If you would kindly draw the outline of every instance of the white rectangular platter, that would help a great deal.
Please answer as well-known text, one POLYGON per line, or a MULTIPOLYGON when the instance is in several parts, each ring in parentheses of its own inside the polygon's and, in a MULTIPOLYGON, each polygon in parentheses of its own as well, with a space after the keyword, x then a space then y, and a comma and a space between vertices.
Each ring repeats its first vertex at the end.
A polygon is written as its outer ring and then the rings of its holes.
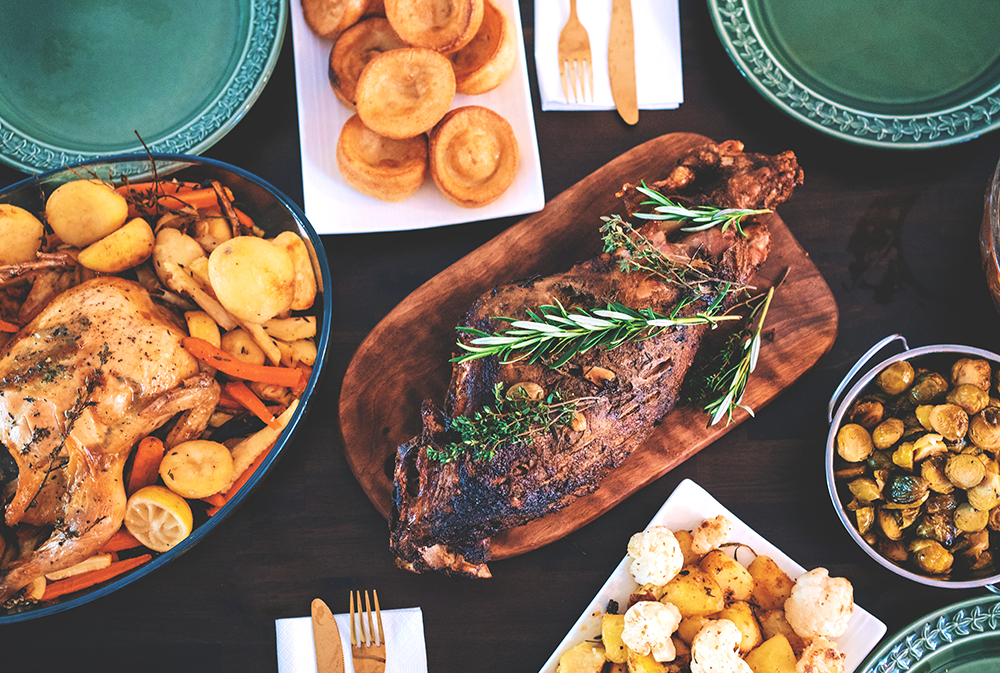
MULTIPOLYGON (((672 530, 691 530, 703 521, 721 514, 727 517, 733 524, 730 541, 744 543, 760 554, 770 556, 793 580, 806 570, 755 532, 725 508, 706 491, 692 481, 683 480, 648 524, 667 526, 672 530)), ((610 599, 625 607, 630 594, 638 588, 629 571, 630 558, 626 555, 539 672, 555 673, 561 655, 581 641, 599 638, 601 631, 601 617, 610 599)), ((845 666, 847 673, 853 672, 881 639, 886 631, 886 625, 856 604, 845 635, 836 639, 839 650, 845 654, 845 666)), ((726 552, 732 555, 731 546, 726 552)))
POLYGON ((497 89, 476 96, 456 95, 452 108, 468 105, 480 105, 491 109, 505 117, 511 125, 519 145, 519 164, 513 184, 497 201, 479 208, 463 208, 448 201, 437 189, 430 177, 414 196, 397 203, 383 202, 355 191, 341 178, 336 161, 336 146, 341 127, 354 113, 336 99, 328 80, 328 64, 333 42, 320 38, 311 32, 304 20, 300 0, 291 0, 291 12, 302 169, 304 209, 308 219, 320 234, 368 233, 418 229, 492 219, 535 212, 545 206, 542 177, 525 56, 519 5, 516 0, 498 0, 498 4, 510 14, 516 26, 518 50, 513 71, 497 89))

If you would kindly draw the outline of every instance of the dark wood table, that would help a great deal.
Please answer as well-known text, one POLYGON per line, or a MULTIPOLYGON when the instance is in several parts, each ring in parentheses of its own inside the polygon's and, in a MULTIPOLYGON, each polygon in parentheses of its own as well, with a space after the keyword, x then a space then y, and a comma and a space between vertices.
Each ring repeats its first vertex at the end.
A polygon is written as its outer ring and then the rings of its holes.
MULTIPOLYGON (((683 478, 694 479, 748 524, 805 567, 823 566, 853 582, 857 602, 887 624, 891 634, 925 613, 984 592, 927 588, 903 580, 877 565, 855 546, 837 519, 826 492, 823 466, 829 397, 855 360, 881 337, 900 331, 912 345, 959 343, 997 350, 1000 325, 986 290, 976 243, 986 185, 1000 155, 996 133, 952 147, 915 152, 869 149, 837 141, 797 123, 765 101, 740 76, 717 39, 704 3, 683 1, 681 7, 685 102, 674 111, 642 111, 637 126, 627 127, 614 112, 534 112, 547 199, 554 196, 626 150, 664 133, 686 130, 718 140, 739 139, 753 152, 795 151, 806 173, 805 183, 779 213, 832 287, 840 310, 839 335, 830 352, 798 382, 753 418, 588 526, 545 548, 493 564, 494 579, 478 581, 408 574, 396 568, 387 548, 388 528, 350 472, 338 435, 337 406, 342 378, 355 349, 380 319, 419 285, 520 219, 513 218, 412 232, 324 237, 333 277, 333 330, 322 389, 303 430, 267 479, 213 534, 175 562, 107 597, 61 614, 0 628, 1 670, 251 671, 276 669, 274 619, 307 615, 312 597, 324 597, 336 610, 345 609, 348 589, 378 588, 384 607, 422 607, 429 669, 435 672, 537 671, 624 554, 629 535, 642 528, 683 478)), ((228 136, 204 154, 257 173, 301 204, 302 191, 290 30, 275 72, 257 103, 228 136)), ((521 0, 532 96, 537 102, 531 1, 521 0)), ((0 184, 9 184, 25 176, 0 166, 0 184)))

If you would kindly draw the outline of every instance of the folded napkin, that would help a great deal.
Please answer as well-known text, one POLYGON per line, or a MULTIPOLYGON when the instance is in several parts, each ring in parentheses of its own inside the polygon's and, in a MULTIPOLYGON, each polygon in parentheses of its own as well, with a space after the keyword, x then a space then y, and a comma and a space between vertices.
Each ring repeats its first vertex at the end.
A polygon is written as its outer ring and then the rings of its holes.
MULTIPOLYGON (((534 4, 535 16, 534 31, 536 67, 539 84, 542 110, 606 110, 615 108, 610 86, 607 55, 608 51, 611 9, 611 0, 578 0, 578 17, 588 32, 594 76, 594 101, 573 102, 573 93, 570 89, 568 104, 563 93, 558 64, 558 39, 569 14, 569 0, 537 0, 534 4)), ((683 94, 678 0, 632 0, 638 108, 643 109, 673 109, 683 102, 683 94)))
MULTIPOLYGON (((427 673, 427 662, 421 608, 416 608, 381 610, 387 645, 386 656, 386 673, 427 673)), ((277 619, 275 623, 279 673, 313 673, 317 671, 311 617, 277 619)), ((346 673, 353 673, 354 669, 351 659, 349 614, 344 613, 334 615, 340 634, 345 657, 346 673)))

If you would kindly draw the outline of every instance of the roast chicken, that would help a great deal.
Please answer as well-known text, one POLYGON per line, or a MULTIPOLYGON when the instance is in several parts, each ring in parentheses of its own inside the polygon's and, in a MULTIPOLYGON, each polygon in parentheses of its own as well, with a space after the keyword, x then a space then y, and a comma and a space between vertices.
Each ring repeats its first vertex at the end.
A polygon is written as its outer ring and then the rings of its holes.
POLYGON ((221 393, 218 384, 180 344, 185 334, 174 316, 155 304, 141 285, 118 277, 99 277, 62 292, 13 338, 0 357, 0 440, 17 465, 17 478, 5 492, 5 523, 11 527, 23 523, 52 528, 52 535, 33 551, 0 570, 0 604, 40 575, 76 564, 98 551, 123 523, 126 501, 122 468, 137 441, 178 416, 165 441, 168 447, 196 437, 204 430, 221 393))
MULTIPOLYGON (((422 406, 423 432, 397 449, 389 541, 398 566, 416 572, 433 571, 477 577, 489 577, 490 537, 500 531, 532 521, 596 490, 603 478, 645 440, 654 427, 677 403, 681 384, 708 329, 707 325, 670 328, 652 338, 627 342, 611 350, 601 347, 576 355, 564 365, 552 369, 541 361, 502 362, 495 356, 455 364, 444 408, 428 400, 422 406), (471 417, 494 402, 496 386, 508 391, 519 383, 529 383, 572 400, 587 400, 583 422, 538 433, 529 441, 517 437, 496 446, 491 460, 477 460, 471 453, 443 463, 431 457, 456 437, 452 418, 471 417)), ((691 301, 693 292, 645 273, 624 273, 619 267, 620 250, 581 263, 560 274, 502 285, 481 296, 467 312, 461 325, 491 334, 508 327, 498 316, 528 320, 526 311, 557 303, 567 308, 602 309, 613 302, 668 315, 680 300, 691 301)), ((664 195, 688 205, 711 205, 721 208, 769 209, 788 198, 803 176, 792 152, 771 156, 744 153, 741 143, 731 142, 697 148, 653 185, 664 195)), ((745 221, 743 237, 733 227, 697 232, 671 242, 654 221, 641 230, 651 244, 672 259, 695 260, 720 280, 745 287, 768 256, 770 237, 765 223, 745 221)), ((691 315, 715 301, 719 283, 683 307, 680 315, 691 315)), ((642 197, 628 184, 621 193, 633 213, 642 197)))

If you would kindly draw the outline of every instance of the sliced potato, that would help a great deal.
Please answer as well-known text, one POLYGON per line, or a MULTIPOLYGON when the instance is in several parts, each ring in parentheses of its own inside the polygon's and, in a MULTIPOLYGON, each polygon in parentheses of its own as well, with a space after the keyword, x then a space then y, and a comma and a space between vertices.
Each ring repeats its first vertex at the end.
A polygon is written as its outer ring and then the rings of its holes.
POLYGON ((712 576, 697 566, 691 566, 682 569, 679 573, 664 586, 664 592, 659 601, 673 603, 678 609, 683 617, 712 614, 721 610, 724 606, 723 590, 712 576))
POLYGON ((207 440, 192 440, 178 444, 165 454, 160 464, 159 473, 165 484, 170 490, 186 498, 204 498, 226 489, 231 482, 234 468, 233 456, 223 444, 207 440))
POLYGON ((125 224, 128 214, 128 207, 126 199, 107 184, 99 180, 77 180, 61 185, 53 191, 46 202, 45 211, 46 220, 57 236, 67 244, 78 247, 85 247, 106 236, 125 224))
POLYGON ((754 581, 752 596, 753 602, 762 610, 770 610, 783 607, 785 602, 790 595, 794 582, 777 564, 774 560, 767 556, 759 555, 750 563, 747 569, 754 581))
POLYGON ((247 363, 261 365, 265 363, 265 352, 249 333, 242 328, 238 328, 227 332, 222 336, 220 348, 235 358, 247 363))
POLYGON ((188 330, 189 336, 200 338, 208 342, 217 347, 221 347, 221 336, 219 326, 211 316, 204 311, 187 311, 184 315, 188 330))
POLYGON ((285 250, 292 259, 295 269, 295 288, 293 302, 291 306, 292 310, 304 310, 309 308, 313 305, 317 292, 317 283, 308 248, 302 238, 294 232, 286 231, 279 234, 272 240, 273 244, 285 250))
POLYGON ((294 300, 296 271, 291 256, 282 248, 262 239, 251 236, 239 236, 226 242, 215 249, 209 257, 209 275, 212 287, 220 303, 241 322, 262 323, 289 310, 294 300))
POLYGON ((745 660, 754 673, 796 673, 796 657, 787 639, 782 634, 776 634, 764 642, 746 655, 745 660))
POLYGON ((86 268, 102 273, 112 274, 121 272, 141 264, 150 258, 154 247, 155 239, 152 229, 143 218, 134 218, 108 235, 96 241, 80 251, 78 258, 79 263, 86 268))
POLYGON ((44 225, 31 213, 17 206, 9 204, 0 204, 0 238, 3 242, 0 252, 0 265, 15 264, 25 262, 34 261, 43 241, 44 231, 44 225))
POLYGON ((626 663, 628 651, 621 636, 624 629, 624 615, 610 614, 606 613, 602 615, 602 631, 601 640, 605 649, 605 655, 608 660, 614 663, 626 663))
POLYGON ((724 599, 727 603, 733 601, 747 601, 751 596, 754 584, 753 578, 746 568, 719 549, 713 549, 705 555, 699 563, 699 567, 715 579, 723 591, 724 599))
POLYGON ((739 647, 740 656, 744 656, 763 642, 762 632, 759 624, 749 603, 745 601, 739 600, 731 603, 721 611, 713 616, 714 619, 727 619, 734 623, 742 635, 739 647))

